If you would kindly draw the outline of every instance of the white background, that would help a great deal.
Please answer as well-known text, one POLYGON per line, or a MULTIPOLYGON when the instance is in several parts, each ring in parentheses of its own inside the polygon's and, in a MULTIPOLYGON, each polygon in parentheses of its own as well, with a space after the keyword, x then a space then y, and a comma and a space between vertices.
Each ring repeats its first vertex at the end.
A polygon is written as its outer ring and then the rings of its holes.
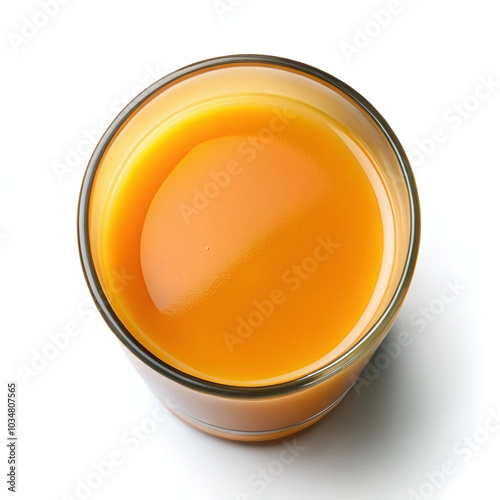
MULTIPOLYGON (((494 424, 489 414, 500 411, 498 218, 500 81, 500 7, 494 0, 461 2, 420 0, 383 1, 222 0, 230 7, 220 16, 210 0, 67 1, 47 19, 36 0, 3 2, 1 18, 1 100, 0 257, 2 360, 5 381, 18 381, 18 484, 15 498, 24 499, 212 499, 231 500, 260 499, 390 499, 429 498, 443 499, 498 498, 498 465, 500 461, 500 423, 494 424), (117 340, 87 303, 89 298, 78 258, 75 218, 80 184, 90 153, 85 134, 95 136, 139 90, 151 72, 160 76, 199 59, 233 53, 264 53, 296 59, 318 67, 345 81, 372 102, 392 126, 413 161, 421 198, 423 225, 421 250, 415 277, 404 307, 385 345, 403 331, 409 332, 413 341, 395 360, 364 375, 366 382, 321 422, 296 436, 298 455, 290 465, 278 462, 284 444, 244 445, 207 436, 157 409, 159 405, 125 358, 117 340), (104 479, 95 472, 95 465, 111 456, 122 460, 104 479), (75 327, 80 330, 59 349, 54 352, 51 336, 75 327), (80 151, 68 166, 68 150, 80 151), (78 481, 91 481, 90 493, 80 486, 78 481), (130 436, 140 426, 141 444, 130 436), (376 13, 389 8, 397 11, 389 17, 376 13), (436 128, 440 143, 429 143, 436 128), (426 154, 418 153, 418 141, 426 146, 426 154), (477 86, 489 79, 491 89, 477 86), (454 472, 443 477, 443 465, 454 472), (45 26, 29 28, 30 20, 45 26), (152 415, 166 419, 156 425, 152 415), (477 90, 483 100, 472 97, 477 90)), ((5 409, 1 423, 6 427, 7 385, 0 406, 5 409)), ((0 458, 6 465, 7 447, 0 458)))

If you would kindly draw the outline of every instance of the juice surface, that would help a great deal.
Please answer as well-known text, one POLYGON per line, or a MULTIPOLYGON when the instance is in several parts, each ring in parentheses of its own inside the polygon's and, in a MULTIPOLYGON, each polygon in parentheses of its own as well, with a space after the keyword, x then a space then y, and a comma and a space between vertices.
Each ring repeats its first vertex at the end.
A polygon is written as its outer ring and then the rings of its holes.
POLYGON ((300 103, 267 96, 209 103, 176 119, 144 140, 128 157, 126 166, 114 183, 101 224, 100 271, 110 303, 133 336, 159 358, 177 368, 201 378, 232 385, 264 385, 288 380, 312 371, 339 355, 363 333, 371 318, 367 312, 378 287, 383 287, 382 265, 392 222, 384 222, 388 204, 377 170, 349 132, 317 110, 300 103))

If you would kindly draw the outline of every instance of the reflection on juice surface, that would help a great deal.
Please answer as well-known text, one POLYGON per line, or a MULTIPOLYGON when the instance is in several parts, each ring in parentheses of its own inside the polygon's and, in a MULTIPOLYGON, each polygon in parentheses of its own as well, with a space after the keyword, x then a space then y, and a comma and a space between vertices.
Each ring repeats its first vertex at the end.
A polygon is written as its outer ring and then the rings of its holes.
POLYGON ((100 262, 103 279, 109 284, 117 270, 124 270, 135 279, 108 298, 130 332, 155 355, 176 368, 204 379, 235 385, 263 385, 289 380, 315 370, 343 352, 365 332, 371 320, 370 305, 389 277, 383 261, 391 258, 394 237, 390 205, 375 166, 351 133, 315 108, 277 97, 253 96, 251 105, 243 98, 215 101, 195 109, 156 129, 132 151, 106 203, 101 224, 100 262))

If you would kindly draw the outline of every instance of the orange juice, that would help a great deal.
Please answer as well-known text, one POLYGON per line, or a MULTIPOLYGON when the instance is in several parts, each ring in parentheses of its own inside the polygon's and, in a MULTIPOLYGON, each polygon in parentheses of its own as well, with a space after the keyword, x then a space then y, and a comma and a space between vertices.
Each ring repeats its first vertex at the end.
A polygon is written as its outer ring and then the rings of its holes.
POLYGON ((412 176, 397 140, 379 115, 353 91, 331 77, 299 63, 263 56, 236 56, 195 64, 159 81, 124 110, 104 136, 93 157, 82 188, 79 215, 79 233, 82 261, 89 286, 104 318, 133 355, 131 360, 159 397, 175 401, 175 412, 192 424, 217 435, 239 439, 266 439, 293 432, 317 420, 343 397, 392 324, 406 292, 415 262, 418 237, 418 205, 412 176))
POLYGON ((364 325, 362 317, 379 282, 384 246, 384 230, 381 206, 388 203, 376 170, 353 137, 311 109, 273 99, 259 103, 212 107, 194 114, 167 129, 135 158, 129 174, 130 180, 111 196, 109 213, 101 228, 106 237, 100 251, 104 268, 111 270, 123 269, 136 279, 114 297, 114 308, 127 318, 126 325, 136 338, 159 358, 193 375, 221 383, 255 385, 287 380, 325 362, 358 324, 358 336, 364 325), (160 172, 164 179, 158 190, 133 207, 139 216, 124 229, 119 223, 130 200, 128 192, 144 168, 160 172), (163 144, 176 144, 166 157, 163 144))

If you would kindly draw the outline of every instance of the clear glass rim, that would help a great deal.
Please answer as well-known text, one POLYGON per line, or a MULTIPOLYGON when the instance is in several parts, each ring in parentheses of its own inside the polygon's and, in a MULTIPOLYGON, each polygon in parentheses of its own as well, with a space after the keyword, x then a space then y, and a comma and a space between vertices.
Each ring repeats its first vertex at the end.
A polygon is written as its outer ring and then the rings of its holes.
POLYGON ((298 391, 332 377, 358 358, 377 340, 397 312, 407 292, 416 264, 420 235, 420 215, 418 195, 414 176, 408 159, 397 137, 380 113, 362 96, 349 86, 328 73, 303 63, 276 56, 249 54, 238 54, 213 58, 197 62, 170 73, 154 83, 133 99, 116 117, 101 138, 92 155, 84 175, 78 203, 77 231, 80 259, 84 275, 93 299, 107 325, 127 348, 150 368, 176 382, 195 390, 218 396, 247 399, 273 397, 298 391), (333 86, 349 97, 372 118, 389 143, 398 161, 408 194, 410 205, 410 237, 408 250, 400 280, 387 307, 368 332, 344 353, 317 370, 289 381, 270 385, 252 387, 220 384, 193 376, 171 366, 148 351, 126 328, 113 310, 100 284, 93 261, 90 247, 89 224, 90 201, 94 180, 102 157, 110 142, 128 117, 148 99, 164 87, 201 70, 235 64, 272 66, 295 70, 325 82, 333 86))

